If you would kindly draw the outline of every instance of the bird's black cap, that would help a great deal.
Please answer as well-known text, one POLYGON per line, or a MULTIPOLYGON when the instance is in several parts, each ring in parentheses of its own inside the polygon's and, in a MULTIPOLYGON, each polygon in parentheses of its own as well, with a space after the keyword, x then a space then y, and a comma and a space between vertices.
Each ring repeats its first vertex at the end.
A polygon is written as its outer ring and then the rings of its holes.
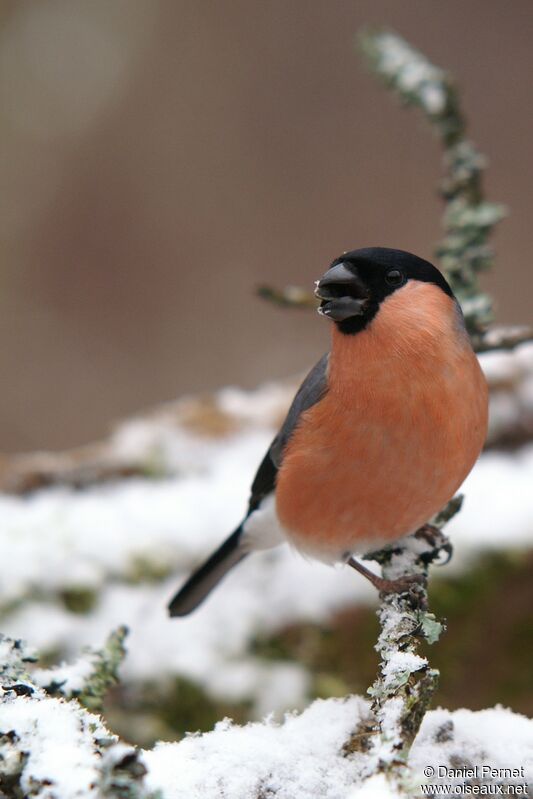
POLYGON ((347 252, 333 261, 332 266, 340 262, 350 262, 357 266, 364 264, 371 268, 373 266, 383 273, 387 270, 398 269, 404 273, 407 279, 433 283, 440 287, 445 293, 452 297, 454 296, 452 291, 444 276, 432 263, 409 252, 397 249, 378 247, 368 247, 347 252))
POLYGON ((322 300, 319 312, 336 322, 341 331, 348 334, 356 333, 365 328, 376 314, 382 301, 411 280, 431 283, 439 287, 446 294, 454 300, 453 292, 441 272, 431 263, 411 253, 402 250, 379 247, 369 247, 346 252, 334 260, 325 274, 316 284, 316 293, 322 300))

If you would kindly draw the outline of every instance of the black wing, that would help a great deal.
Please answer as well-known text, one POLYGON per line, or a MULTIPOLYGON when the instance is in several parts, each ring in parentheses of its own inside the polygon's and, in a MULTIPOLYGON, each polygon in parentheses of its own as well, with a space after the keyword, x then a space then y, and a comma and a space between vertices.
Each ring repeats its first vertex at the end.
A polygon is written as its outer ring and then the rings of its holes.
MULTIPOLYGON (((260 466, 253 482, 248 515, 256 509, 264 497, 274 490, 277 472, 282 461, 284 449, 299 420, 301 413, 317 403, 327 392, 327 372, 329 355, 325 354, 304 380, 293 401, 281 429, 273 441, 260 466)), ((183 616, 195 609, 226 574, 234 566, 248 554, 248 550, 242 546, 243 536, 242 523, 235 531, 218 549, 189 579, 173 598, 169 605, 170 616, 183 616)))
POLYGON ((294 398, 282 427, 274 439, 263 460, 260 465, 252 484, 249 505, 249 513, 256 509, 263 498, 274 490, 277 473, 282 461, 284 450, 299 420, 301 414, 321 400, 327 392, 327 376, 329 353, 326 353, 317 363, 305 378, 294 398))

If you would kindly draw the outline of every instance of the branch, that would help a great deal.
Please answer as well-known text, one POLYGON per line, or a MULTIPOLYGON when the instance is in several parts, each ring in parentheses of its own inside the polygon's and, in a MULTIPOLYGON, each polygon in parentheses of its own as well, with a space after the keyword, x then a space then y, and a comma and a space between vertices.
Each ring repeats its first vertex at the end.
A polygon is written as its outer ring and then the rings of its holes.
MULTIPOLYGON (((391 89, 397 94, 403 104, 421 109, 441 142, 444 154, 445 175, 439 186, 439 192, 445 202, 443 217, 444 236, 436 248, 436 258, 462 306, 469 333, 480 338, 493 317, 491 298, 480 290, 478 275, 493 265, 494 255, 489 239, 495 226, 506 214, 505 206, 485 200, 482 179, 487 160, 466 136, 466 122, 460 106, 458 90, 451 76, 441 68, 432 64, 427 58, 394 33, 386 31, 366 31, 360 37, 361 48, 371 70, 391 89)), ((284 307, 317 307, 310 293, 294 287, 282 290, 264 286, 258 293, 262 297, 284 307)))
POLYGON ((477 353, 499 350, 511 350, 524 343, 533 341, 533 329, 526 326, 494 326, 486 330, 479 335, 473 338, 474 347, 477 353))
MULTIPOLYGON (((18 799, 23 796, 67 796, 92 797, 97 795, 103 799, 161 799, 161 794, 147 789, 144 778, 148 774, 140 751, 119 741, 104 725, 101 719, 81 706, 72 693, 59 700, 36 682, 37 671, 28 674, 27 665, 36 662, 35 654, 21 641, 11 639, 0 635, 0 796, 9 799, 18 799), (57 755, 66 750, 65 758, 57 755)), ((89 697, 101 696, 103 684, 108 686, 122 656, 125 631, 122 627, 111 635, 102 651, 95 654, 97 683, 89 681, 89 697)))
POLYGON ((489 239, 494 227, 506 214, 505 206, 485 201, 482 176, 486 165, 486 159, 466 136, 466 122, 460 106, 458 90, 453 79, 446 71, 434 65, 423 55, 394 33, 386 31, 364 32, 360 38, 362 50, 372 71, 394 90, 404 104, 420 108, 440 140, 444 153, 445 176, 439 187, 440 193, 446 204, 443 217, 444 236, 436 248, 437 258, 463 308, 468 329, 472 333, 481 332, 492 319, 492 300, 480 291, 477 274, 493 266, 494 255, 489 239))
POLYGON ((288 286, 282 289, 277 289, 268 285, 262 285, 257 288, 256 293, 259 297, 266 300, 279 307, 286 308, 309 309, 316 309, 319 302, 315 296, 310 292, 300 287, 292 286, 288 286))
POLYGON ((62 452, 37 452, 0 456, 0 489, 1 493, 24 494, 54 485, 69 485, 75 488, 80 488, 96 483, 111 482, 129 477, 146 476, 149 467, 132 458, 128 460, 109 451, 104 443, 98 443, 62 452))
POLYGON ((126 654, 124 642, 128 632, 127 627, 122 626, 110 634, 102 649, 93 651, 89 650, 73 664, 63 664, 59 666, 47 669, 36 669, 32 676, 35 683, 45 690, 48 695, 55 696, 59 695, 68 699, 75 698, 88 709, 94 711, 101 711, 104 699, 109 689, 119 682, 118 670, 126 654))
POLYGON ((372 698, 372 717, 360 724, 345 745, 345 752, 363 751, 369 754, 369 774, 383 772, 400 790, 408 778, 406 767, 410 748, 417 734, 438 682, 438 671, 429 667, 428 660, 417 653, 422 640, 430 644, 437 641, 444 627, 428 609, 427 584, 429 565, 440 558, 442 552, 451 553, 450 544, 440 529, 461 507, 462 497, 455 497, 434 520, 433 524, 424 526, 413 536, 407 537, 390 548, 368 555, 367 559, 375 560, 381 564, 383 577, 394 580, 407 575, 418 575, 421 580, 409 592, 382 595, 378 614, 381 630, 376 647, 380 657, 378 676, 367 692, 372 698))
MULTIPOLYGON (((492 319, 492 300, 480 291, 477 274, 493 265, 493 252, 488 242, 494 226, 505 214, 504 207, 485 201, 481 179, 486 160, 466 137, 466 123, 460 108, 457 89, 451 77, 399 37, 389 32, 367 32, 361 38, 361 44, 371 69, 393 89, 404 103, 421 109, 440 139, 444 151, 445 177, 440 184, 440 192, 446 204, 443 219, 445 235, 436 248, 437 258, 462 306, 468 330, 478 351, 505 347, 510 348, 530 338, 530 332, 505 329, 495 333, 485 330, 492 319)), ((430 644, 438 639, 443 627, 432 615, 423 610, 427 605, 426 581, 429 562, 437 556, 443 544, 437 535, 433 550, 419 553, 416 538, 407 539, 398 550, 380 555, 384 576, 389 579, 411 573, 421 575, 424 581, 419 593, 417 611, 408 595, 384 595, 378 614, 382 630, 377 647, 381 657, 379 676, 370 690, 379 734, 373 741, 371 750, 378 760, 378 768, 401 787, 405 782, 406 759, 437 684, 438 674, 417 652, 419 639, 424 637, 430 644)), ((436 524, 440 525, 459 508, 450 504, 436 524)))

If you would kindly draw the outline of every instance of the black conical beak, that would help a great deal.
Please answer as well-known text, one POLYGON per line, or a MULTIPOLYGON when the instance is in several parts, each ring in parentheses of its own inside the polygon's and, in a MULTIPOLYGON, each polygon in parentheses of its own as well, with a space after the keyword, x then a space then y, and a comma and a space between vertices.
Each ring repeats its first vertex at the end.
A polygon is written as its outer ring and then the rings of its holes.
POLYGON ((368 292, 357 271, 353 265, 349 267, 342 262, 334 265, 326 272, 322 278, 315 283, 315 295, 323 301, 318 310, 320 314, 339 322, 351 317, 363 315, 369 296, 368 292))

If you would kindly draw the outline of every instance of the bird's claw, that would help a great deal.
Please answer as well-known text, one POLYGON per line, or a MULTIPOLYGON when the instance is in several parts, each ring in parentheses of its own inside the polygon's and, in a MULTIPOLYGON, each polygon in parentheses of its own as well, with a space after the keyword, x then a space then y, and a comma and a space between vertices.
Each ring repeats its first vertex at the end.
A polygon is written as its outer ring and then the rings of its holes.
POLYGON ((415 537, 424 539, 432 548, 432 550, 421 555, 421 559, 428 564, 438 560, 442 552, 446 553, 446 558, 436 564, 442 566, 449 562, 453 554, 453 547, 448 537, 437 527, 431 524, 427 524, 416 530, 415 537))

